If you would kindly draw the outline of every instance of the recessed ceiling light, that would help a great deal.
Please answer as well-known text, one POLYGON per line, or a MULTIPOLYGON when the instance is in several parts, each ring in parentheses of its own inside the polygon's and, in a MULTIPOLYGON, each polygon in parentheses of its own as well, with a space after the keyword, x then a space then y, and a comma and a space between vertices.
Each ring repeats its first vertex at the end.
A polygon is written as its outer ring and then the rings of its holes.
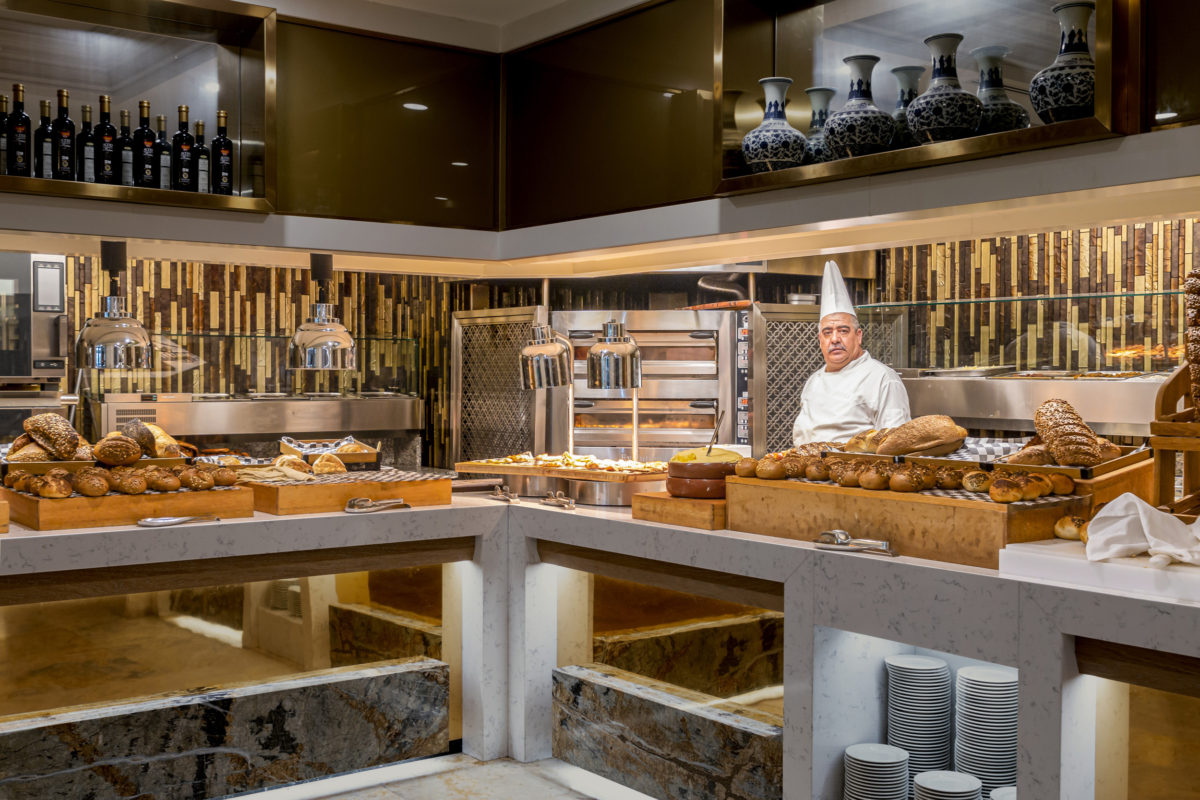
POLYGON ((449 199, 448 197, 442 196, 436 196, 432 199, 434 199, 438 201, 448 201, 449 199))
POLYGON ((423 104, 413 102, 415 103, 407 103, 403 104, 403 108, 410 110, 417 111, 421 111, 428 110, 428 106, 423 104))
POLYGON ((469 166, 468 162, 460 161, 451 162, 451 166, 461 167, 465 167, 469 166))
POLYGON ((1176 118, 1179 114, 1177 112, 1169 111, 1163 111, 1165 112, 1160 112, 1155 115, 1155 121, 1165 121, 1176 118))
POLYGON ((663 92, 663 96, 666 98, 672 98, 674 93, 670 92, 663 92))

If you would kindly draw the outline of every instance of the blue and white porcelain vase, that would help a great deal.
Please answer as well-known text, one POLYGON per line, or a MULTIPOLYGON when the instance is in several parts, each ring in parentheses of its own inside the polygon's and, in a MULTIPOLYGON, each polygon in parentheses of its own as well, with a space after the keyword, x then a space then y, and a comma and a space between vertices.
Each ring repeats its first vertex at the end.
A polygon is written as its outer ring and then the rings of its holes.
POLYGON ((976 96, 961 88, 958 78, 956 65, 957 49, 963 38, 962 34, 946 33, 932 36, 924 40, 931 52, 933 69, 930 82, 925 92, 909 104, 907 111, 907 121, 910 129, 918 141, 926 143, 954 140, 975 135, 982 115, 982 103, 976 96))
POLYGON ((742 148, 747 166, 755 173, 767 172, 800 166, 803 161, 805 152, 805 135, 788 124, 785 113, 786 91, 793 81, 785 77, 768 77, 760 80, 765 96, 765 109, 762 123, 745 135, 742 141, 742 148))
POLYGON ((1010 52, 1008 48, 997 45, 976 48, 970 52, 978 65, 980 72, 978 96, 983 104, 983 112, 977 134, 987 134, 1029 128, 1030 120, 1028 112, 1009 97, 1005 88, 1003 78, 1003 62, 1010 52))
POLYGON ((919 94, 919 81, 926 68, 922 66, 901 66, 890 70, 898 82, 898 96, 896 105, 892 115, 897 126, 891 144, 891 149, 901 149, 917 146, 919 143, 908 128, 906 113, 908 107, 919 94))
POLYGON ((890 114, 878 108, 873 101, 871 82, 873 69, 880 58, 873 55, 853 55, 842 60, 850 67, 850 89, 847 102, 843 108, 829 116, 825 126, 825 141, 834 159, 866 155, 887 150, 894 134, 895 123, 890 114))
POLYGON ((1053 9, 1060 26, 1060 49, 1054 63, 1037 73, 1030 84, 1030 100, 1039 117, 1046 124, 1094 116, 1095 65, 1089 50, 1087 31, 1090 19, 1095 7, 1093 0, 1074 0, 1055 5, 1053 9))
POLYGON ((829 116, 829 108, 832 100, 836 93, 835 89, 827 87, 810 87, 804 90, 809 97, 812 110, 812 115, 809 129, 806 136, 805 157, 804 164, 822 163, 833 159, 825 141, 825 125, 829 116))

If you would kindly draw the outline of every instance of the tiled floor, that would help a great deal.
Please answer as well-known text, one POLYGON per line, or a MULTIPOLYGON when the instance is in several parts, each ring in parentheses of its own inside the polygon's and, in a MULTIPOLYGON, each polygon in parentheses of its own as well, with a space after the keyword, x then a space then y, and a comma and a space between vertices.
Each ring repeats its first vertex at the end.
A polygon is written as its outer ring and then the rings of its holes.
POLYGON ((248 800, 422 800, 651 800, 646 796, 554 759, 522 764, 505 758, 484 763, 465 755, 452 755, 298 785, 247 796, 248 800))

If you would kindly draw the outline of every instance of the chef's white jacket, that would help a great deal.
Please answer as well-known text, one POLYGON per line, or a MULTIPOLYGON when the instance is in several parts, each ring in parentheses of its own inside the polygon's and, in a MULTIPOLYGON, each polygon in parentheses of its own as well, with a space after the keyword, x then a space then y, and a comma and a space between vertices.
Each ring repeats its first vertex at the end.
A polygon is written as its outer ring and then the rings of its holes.
POLYGON ((802 391, 799 413, 793 426, 793 437, 795 446, 817 441, 846 441, 854 435, 868 430, 899 426, 911 419, 908 395, 897 373, 865 352, 836 372, 828 372, 824 366, 809 377, 802 391))

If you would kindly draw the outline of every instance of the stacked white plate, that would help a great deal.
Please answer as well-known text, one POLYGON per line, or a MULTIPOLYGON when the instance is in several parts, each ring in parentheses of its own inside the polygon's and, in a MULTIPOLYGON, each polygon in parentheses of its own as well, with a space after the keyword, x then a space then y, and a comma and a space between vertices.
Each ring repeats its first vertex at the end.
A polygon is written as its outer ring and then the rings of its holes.
POLYGON ((952 745, 952 684, 950 670, 946 662, 938 658, 914 655, 893 655, 884 659, 888 674, 888 715, 887 734, 888 744, 908 750, 910 777, 922 772, 948 769, 951 763, 952 745))
POLYGON ((959 669, 956 680, 956 730, 954 752, 955 770, 973 775, 981 780, 985 797, 996 788, 1015 785, 1016 779, 1018 692, 1018 671, 1009 667, 979 666, 959 669))
POLYGON ((982 800, 982 785, 979 779, 971 775, 953 771, 930 771, 917 774, 914 779, 915 800, 982 800))
POLYGON ((1016 800, 1017 795, 1015 786, 1007 786, 994 789, 990 795, 990 800, 1016 800))
POLYGON ((884 744, 864 743, 847 747, 844 754, 844 800, 907 800, 909 780, 908 774, 908 754, 902 749, 884 744))

